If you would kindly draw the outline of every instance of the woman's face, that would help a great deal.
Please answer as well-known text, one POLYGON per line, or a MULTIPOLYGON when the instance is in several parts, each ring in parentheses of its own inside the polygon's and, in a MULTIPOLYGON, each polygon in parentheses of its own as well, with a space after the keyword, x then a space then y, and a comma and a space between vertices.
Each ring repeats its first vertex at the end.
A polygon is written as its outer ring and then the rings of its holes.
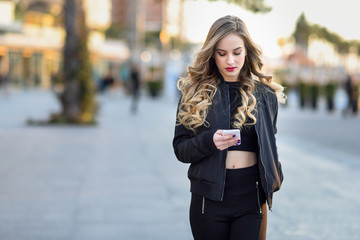
POLYGON ((233 82, 238 80, 239 73, 243 66, 245 61, 246 51, 243 39, 234 33, 230 33, 230 34, 226 36, 221 40, 218 43, 215 49, 214 56, 216 64, 220 73, 223 77, 225 81, 233 82))

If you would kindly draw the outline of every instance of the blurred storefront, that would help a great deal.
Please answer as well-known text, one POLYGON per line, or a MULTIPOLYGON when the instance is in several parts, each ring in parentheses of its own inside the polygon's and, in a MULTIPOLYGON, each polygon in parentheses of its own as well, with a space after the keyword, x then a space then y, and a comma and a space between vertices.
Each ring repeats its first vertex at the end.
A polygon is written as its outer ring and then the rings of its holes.
MULTIPOLYGON (((17 6, 14 1, 0 1, 0 75, 6 78, 11 85, 22 87, 38 87, 49 88, 58 80, 61 73, 62 55, 62 50, 65 34, 64 28, 61 24, 61 12, 62 0, 54 0, 48 1, 42 0, 29 0, 27 1, 20 1, 17 6), (19 16, 19 10, 22 14, 21 19, 17 19, 16 12, 19 16)), ((119 68, 130 56, 129 50, 126 44, 120 40, 105 40, 104 31, 110 24, 110 17, 111 5, 110 0, 95 1, 93 0, 85 0, 84 4, 87 14, 87 23, 90 31, 89 34, 88 44, 91 55, 94 82, 95 81, 112 69, 119 68)))

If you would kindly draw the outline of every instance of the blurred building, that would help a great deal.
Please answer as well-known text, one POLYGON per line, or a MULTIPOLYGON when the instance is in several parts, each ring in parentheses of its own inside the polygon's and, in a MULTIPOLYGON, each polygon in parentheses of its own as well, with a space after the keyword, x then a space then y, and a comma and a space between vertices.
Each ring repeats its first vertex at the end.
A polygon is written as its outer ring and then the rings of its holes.
POLYGON ((113 29, 118 31, 118 37, 125 39, 131 52, 128 64, 137 64, 140 68, 140 78, 144 81, 164 81, 164 75, 166 64, 167 49, 166 47, 168 42, 166 32, 164 32, 164 21, 166 0, 112 0, 112 12, 111 25, 113 29))
POLYGON ((129 0, 112 0, 111 20, 112 24, 119 27, 124 28, 125 28, 129 25, 130 21, 130 15, 128 14, 130 9, 129 0))
MULTIPOLYGON (((37 0, 3 1, 0 1, 0 74, 7 76, 11 84, 21 86, 31 86, 50 87, 56 79, 61 68, 62 56, 62 49, 64 41, 65 33, 62 23, 62 8, 63 0, 37 0)), ((105 72, 109 70, 110 66, 120 64, 129 58, 129 50, 125 42, 118 40, 106 40, 104 32, 111 24, 111 0, 83 0, 83 5, 86 12, 86 21, 89 28, 89 48, 91 55, 91 61, 93 68, 93 76, 95 80, 105 72)))
POLYGON ((333 83, 342 84, 345 80, 348 73, 356 74, 360 72, 360 57, 357 53, 357 49, 352 49, 347 53, 343 53, 339 52, 338 48, 331 43, 323 39, 321 39, 315 36, 309 36, 308 46, 306 49, 296 44, 292 40, 287 43, 282 42, 278 44, 283 48, 283 56, 282 61, 268 71, 277 71, 282 72, 283 76, 278 76, 285 82, 290 85, 295 85, 301 82, 322 85, 329 83, 333 83))
MULTIPOLYGON (((138 56, 151 45, 158 50, 161 49, 160 34, 163 28, 163 10, 164 0, 112 0, 112 9, 111 16, 112 26, 116 27, 122 30, 122 37, 127 40, 129 46, 132 51, 132 56, 138 56)), ((137 59, 131 59, 136 62, 140 60, 138 57, 137 59)))
POLYGON ((164 0, 112 0, 111 20, 112 24, 120 27, 129 30, 133 24, 137 26, 142 28, 146 32, 159 32, 162 30, 163 14, 163 8, 164 0))

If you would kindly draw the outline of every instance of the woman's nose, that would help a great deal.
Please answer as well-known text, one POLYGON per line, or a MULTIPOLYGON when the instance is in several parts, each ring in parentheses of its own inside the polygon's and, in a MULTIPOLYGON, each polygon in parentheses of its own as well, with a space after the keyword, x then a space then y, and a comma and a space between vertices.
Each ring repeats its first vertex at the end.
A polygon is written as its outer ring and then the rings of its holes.
POLYGON ((234 57, 230 54, 229 54, 227 59, 227 63, 230 64, 234 63, 234 57))

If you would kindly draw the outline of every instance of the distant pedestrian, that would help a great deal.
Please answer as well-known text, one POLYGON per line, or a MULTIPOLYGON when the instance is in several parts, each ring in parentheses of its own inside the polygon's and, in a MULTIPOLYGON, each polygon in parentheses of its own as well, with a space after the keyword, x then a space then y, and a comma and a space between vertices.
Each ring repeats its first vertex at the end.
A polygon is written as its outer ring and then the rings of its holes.
POLYGON ((356 115, 354 114, 356 114, 358 110, 357 101, 358 96, 358 91, 354 86, 352 77, 349 73, 345 81, 345 86, 344 86, 347 96, 347 104, 344 110, 343 111, 343 116, 345 117, 350 114, 356 115))
POLYGON ((0 91, 3 85, 4 80, 4 76, 0 73, 0 91))
POLYGON ((182 162, 191 164, 188 171, 191 187, 190 222, 193 236, 195 240, 236 240, 241 239, 252 240, 265 239, 267 217, 266 202, 271 210, 273 199, 273 193, 281 188, 283 177, 281 165, 278 159, 275 135, 277 131, 278 100, 284 104, 285 98, 282 86, 271 81, 272 77, 262 73, 261 51, 252 40, 245 24, 240 18, 233 16, 226 16, 219 19, 213 24, 201 49, 197 55, 194 64, 188 68, 187 76, 179 80, 178 87, 182 94, 179 102, 173 144, 176 157, 182 162), (235 134, 224 135, 225 130, 240 130, 240 137, 235 134))
POLYGON ((131 111, 133 114, 137 113, 138 107, 138 103, 140 95, 140 84, 139 71, 137 66, 133 65, 131 68, 130 81, 130 93, 132 98, 131 105, 131 111))
POLYGON ((1 74, 0 77, 0 92, 2 91, 6 96, 8 93, 8 87, 10 79, 10 72, 9 72, 5 74, 1 74))
POLYGON ((106 75, 100 80, 99 87, 100 92, 102 92, 102 93, 107 91, 107 90, 112 88, 115 82, 114 78, 110 72, 106 75))
POLYGON ((359 86, 354 85, 356 86, 354 86, 353 95, 352 109, 353 115, 357 115, 359 110, 359 86))

